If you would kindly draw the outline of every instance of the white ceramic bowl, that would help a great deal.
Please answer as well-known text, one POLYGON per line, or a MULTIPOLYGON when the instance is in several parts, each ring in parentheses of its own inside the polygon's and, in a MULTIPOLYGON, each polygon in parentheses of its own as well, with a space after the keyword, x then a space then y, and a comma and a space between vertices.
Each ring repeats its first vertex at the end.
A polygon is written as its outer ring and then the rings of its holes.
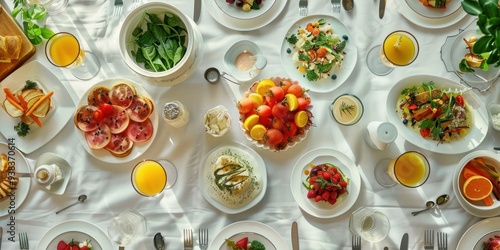
POLYGON ((490 119, 492 123, 492 126, 495 130, 500 131, 500 124, 498 121, 495 125, 494 117, 500 115, 500 104, 490 104, 489 107, 489 113, 490 119))
POLYGON ((256 43, 248 40, 240 40, 231 46, 225 53, 223 62, 225 67, 231 76, 235 78, 238 82, 247 82, 252 80, 258 76, 263 68, 267 65, 267 60, 256 43), (246 70, 240 70, 236 63, 240 54, 243 54, 247 52, 254 56, 255 63, 250 69, 246 70), (257 65, 259 65, 259 69, 258 70, 257 65))
POLYGON ((499 173, 500 171, 500 155, 490 151, 483 150, 479 150, 468 154, 463 158, 461 160, 457 165, 454 176, 454 185, 456 185, 455 194, 458 198, 459 202, 462 206, 467 206, 466 210, 473 210, 485 212, 492 211, 490 212, 498 211, 500 207, 500 202, 495 197, 493 193, 490 194, 494 202, 494 204, 490 206, 486 206, 482 201, 470 201, 463 195, 462 190, 465 180, 462 176, 464 166, 470 161, 475 158, 482 158, 487 165, 494 166, 499 173))
MULTIPOLYGON (((171 86, 182 82, 191 76, 196 70, 202 56, 203 41, 201 33, 195 23, 188 17, 174 6, 167 3, 159 2, 151 2, 144 4, 130 12, 122 24, 119 36, 120 53, 127 66, 135 72, 146 79, 150 83, 154 85, 160 85, 171 86), (131 51, 137 49, 137 45, 131 41, 135 39, 132 33, 136 27, 140 25, 145 12, 156 15, 162 20, 165 13, 170 13, 180 18, 182 25, 187 31, 187 38, 185 41, 186 51, 184 55, 177 65, 168 70, 156 72, 145 68, 143 63, 137 63, 131 51)), ((142 28, 146 31, 146 22, 142 22, 142 28)))

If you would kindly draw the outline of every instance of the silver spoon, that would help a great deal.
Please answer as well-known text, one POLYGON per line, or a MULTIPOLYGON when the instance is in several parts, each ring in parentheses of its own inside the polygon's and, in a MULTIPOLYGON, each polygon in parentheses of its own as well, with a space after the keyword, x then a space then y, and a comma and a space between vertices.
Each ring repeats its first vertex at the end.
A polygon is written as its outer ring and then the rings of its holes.
POLYGON ((157 250, 163 250, 165 246, 165 243, 163 237, 159 231, 158 233, 156 233, 153 240, 154 240, 154 245, 157 250))
POLYGON ((84 193, 82 196, 81 194, 78 198, 78 201, 56 212, 56 214, 57 214, 77 204, 82 203, 87 199, 87 197, 84 193))
POLYGON ((426 211, 430 209, 435 207, 437 203, 437 205, 442 205, 446 203, 449 199, 449 195, 447 194, 443 194, 436 199, 436 203, 435 203, 432 201, 428 201, 426 204, 426 209, 420 210, 421 211, 412 212, 412 215, 416 216, 418 214, 424 211, 426 211))
POLYGON ((412 212, 412 215, 416 216, 417 215, 420 213, 428 210, 435 207, 436 203, 435 205, 435 202, 431 201, 427 201, 426 204, 426 209, 420 210, 421 211, 412 212))

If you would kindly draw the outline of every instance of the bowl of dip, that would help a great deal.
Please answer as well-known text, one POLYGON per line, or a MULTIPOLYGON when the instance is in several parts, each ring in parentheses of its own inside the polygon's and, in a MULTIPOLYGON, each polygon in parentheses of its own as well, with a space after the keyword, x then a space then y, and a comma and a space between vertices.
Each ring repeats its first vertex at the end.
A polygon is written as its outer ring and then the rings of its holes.
POLYGON ((500 131, 500 104, 491 104, 489 107, 489 111, 491 122, 492 120, 492 125, 495 130, 500 131))
POLYGON ((259 47, 254 43, 248 40, 241 40, 232 45, 225 53, 223 63, 229 74, 239 82, 247 82, 252 80, 259 75, 264 68, 267 64, 267 59, 262 53, 259 47))
POLYGON ((343 94, 336 98, 329 107, 329 111, 332 118, 339 124, 349 126, 357 123, 361 118, 364 112, 364 108, 362 103, 359 98, 354 95, 348 94, 343 94))

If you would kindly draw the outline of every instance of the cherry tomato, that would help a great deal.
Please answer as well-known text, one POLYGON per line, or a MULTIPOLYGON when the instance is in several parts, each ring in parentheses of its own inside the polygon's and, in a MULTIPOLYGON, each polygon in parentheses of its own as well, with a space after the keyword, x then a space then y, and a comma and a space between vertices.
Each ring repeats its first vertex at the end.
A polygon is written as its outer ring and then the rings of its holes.
POLYGON ((316 51, 318 58, 324 58, 328 52, 328 51, 325 47, 321 47, 316 51))
POLYGON ((290 93, 296 96, 296 97, 300 97, 302 96, 304 92, 301 86, 297 84, 295 84, 291 85, 288 89, 288 93, 290 93))
POLYGON ((104 104, 101 104, 100 109, 102 112, 104 116, 108 116, 112 115, 114 111, 114 107, 110 104, 106 103, 102 103, 104 104))
POLYGON ((283 118, 287 116, 288 112, 288 108, 285 106, 280 102, 276 104, 272 107, 272 115, 275 117, 279 118, 283 118))
POLYGON ((274 117, 272 120, 271 127, 280 130, 283 128, 285 122, 284 119, 280 118, 278 118, 274 117))
POLYGON ((261 117, 270 117, 272 114, 271 108, 269 106, 265 105, 260 105, 256 110, 256 114, 260 116, 261 117))
POLYGON ((268 129, 266 133, 266 142, 270 145, 276 145, 282 141, 283 139, 283 134, 280 130, 272 128, 270 129, 268 129))
POLYGON ((284 99, 285 93, 284 89, 278 86, 273 86, 275 87, 271 87, 267 93, 267 95, 274 97, 277 101, 280 101, 284 99))
POLYGON ((284 93, 287 93, 289 88, 292 84, 292 83, 286 80, 282 81, 281 81, 279 86, 286 92, 284 93))
POLYGON ((283 133, 287 136, 295 136, 297 133, 298 129, 296 125, 293 121, 287 121, 284 126, 283 129, 283 133))
POLYGON ((298 110, 304 110, 308 108, 306 107, 310 104, 311 100, 309 97, 305 98, 306 97, 299 97, 298 99, 297 97, 298 103, 297 111, 298 110))
POLYGON ((237 104, 237 109, 238 107, 239 112, 244 114, 250 112, 253 108, 254 107, 253 100, 247 97, 243 97, 243 98, 239 100, 237 104))
POLYGON ((272 122, 272 118, 268 117, 266 117, 260 116, 259 119, 259 124, 261 124, 265 127, 267 128, 271 126, 272 122))
POLYGON ((271 96, 267 96, 266 94, 265 98, 265 102, 264 104, 269 106, 271 108, 277 103, 277 99, 271 96))
POLYGON ((416 110, 418 108, 417 104, 413 103, 409 105, 408 108, 410 110, 416 110))
POLYGON ((455 97, 456 103, 460 106, 464 106, 465 103, 462 95, 458 95, 455 97))
POLYGON ((97 109, 94 113, 93 116, 94 120, 98 122, 102 121, 104 117, 103 111, 101 109, 97 109))
POLYGON ((422 128, 424 129, 420 129, 420 133, 422 137, 427 138, 425 137, 429 136, 430 132, 430 128, 422 128))

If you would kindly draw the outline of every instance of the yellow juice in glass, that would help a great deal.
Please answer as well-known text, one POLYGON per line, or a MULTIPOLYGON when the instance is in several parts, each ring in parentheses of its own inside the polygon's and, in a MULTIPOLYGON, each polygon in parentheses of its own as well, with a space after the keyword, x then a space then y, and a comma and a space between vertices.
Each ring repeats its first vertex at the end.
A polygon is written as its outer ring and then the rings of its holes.
POLYGON ((396 32, 391 34, 384 40, 383 47, 383 52, 387 60, 393 64, 398 66, 402 66, 407 65, 411 63, 415 57, 416 49, 415 44, 411 38, 403 33, 396 32))
POLYGON ((132 179, 134 187, 137 192, 145 196, 154 196, 162 192, 166 185, 167 179, 167 174, 165 170, 158 162, 150 160, 146 160, 137 164, 134 169, 132 175, 132 179))
POLYGON ((429 165, 426 158, 424 156, 417 152, 410 151, 403 154, 397 158, 391 161, 388 168, 389 175, 396 181, 407 187, 416 187, 422 185, 426 180, 429 175, 429 165))
POLYGON ((63 33, 56 36, 51 39, 50 44, 49 53, 51 61, 56 65, 60 67, 75 67, 81 64, 83 60, 84 56, 84 50, 81 49, 77 39, 72 35, 68 33, 63 33))

